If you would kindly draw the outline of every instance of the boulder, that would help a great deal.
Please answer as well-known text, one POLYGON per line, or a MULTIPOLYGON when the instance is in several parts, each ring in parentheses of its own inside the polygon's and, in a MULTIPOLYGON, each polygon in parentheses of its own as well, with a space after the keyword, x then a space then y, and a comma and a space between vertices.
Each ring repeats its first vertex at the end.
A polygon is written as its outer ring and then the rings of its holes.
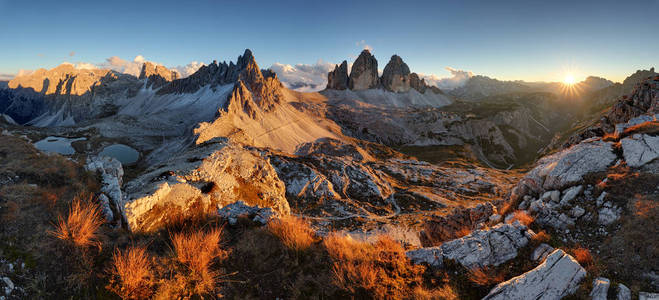
POLYGON ((618 290, 616 298, 618 300, 631 300, 631 290, 628 288, 623 284, 618 284, 618 290))
POLYGON ((442 250, 440 246, 433 247, 428 247, 412 250, 406 252, 407 257, 415 264, 426 264, 433 267, 441 268, 443 265, 443 258, 444 258, 442 250))
POLYGON ((487 266, 497 266, 516 257, 518 249, 522 248, 528 243, 530 234, 528 233, 527 227, 517 222, 510 224, 499 224, 487 230, 477 230, 468 235, 458 239, 446 242, 441 245, 442 253, 444 257, 458 262, 467 268, 487 266))
POLYGON ((453 259, 467 268, 490 266, 497 266, 516 257, 518 249, 525 246, 529 240, 530 234, 527 227, 517 222, 510 224, 499 224, 489 229, 481 230, 477 230, 466 236, 461 238, 445 242, 441 246, 429 247, 409 251, 405 254, 415 263, 424 263, 436 267, 441 267, 444 259, 453 259))
POLYGON ((569 202, 573 200, 582 193, 584 189, 583 185, 578 185, 569 188, 563 191, 563 195, 560 202, 563 206, 568 204, 569 202))
POLYGON ((599 210, 598 215, 598 223, 601 225, 609 225, 616 221, 620 218, 621 210, 620 208, 612 207, 603 207, 599 210))
POLYGON ((349 88, 352 90, 364 90, 378 87, 379 83, 377 61, 373 55, 369 52, 371 51, 364 49, 352 65, 349 81, 349 88))
POLYGON ((659 136, 652 136, 645 134, 635 134, 631 137, 625 138, 620 141, 623 149, 623 155, 627 164, 631 167, 640 167, 650 162, 659 157, 659 136))
POLYGON ((512 200, 519 199, 523 196, 529 194, 534 194, 538 195, 550 190, 561 190, 575 185, 581 183, 585 175, 591 173, 604 171, 614 162, 617 157, 613 151, 613 143, 596 140, 587 140, 552 155, 546 156, 539 160, 536 167, 531 170, 517 185, 514 189, 511 195, 512 200))
POLYGON ((327 89, 344 90, 348 88, 349 79, 347 69, 347 62, 344 60, 340 65, 336 65, 335 69, 328 74, 328 80, 327 89))
POLYGON ((577 289, 580 283, 586 275, 586 271, 574 258, 567 254, 562 250, 558 249, 553 252, 537 267, 530 271, 499 284, 494 288, 482 299, 500 299, 513 300, 517 299, 521 300, 528 299, 560 299, 574 293, 577 289))
POLYGON ((608 291, 610 284, 610 280, 606 278, 600 277, 593 279, 593 288, 590 294, 588 295, 590 296, 592 300, 605 300, 607 299, 608 291))

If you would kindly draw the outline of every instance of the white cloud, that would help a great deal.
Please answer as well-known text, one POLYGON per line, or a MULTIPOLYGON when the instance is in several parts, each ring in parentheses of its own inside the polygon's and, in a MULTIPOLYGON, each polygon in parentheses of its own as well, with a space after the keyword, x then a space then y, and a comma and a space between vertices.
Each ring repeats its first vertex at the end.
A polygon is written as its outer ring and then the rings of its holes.
POLYGON ((194 73, 201 67, 205 65, 205 64, 200 62, 194 61, 192 61, 192 62, 184 66, 177 66, 173 68, 172 69, 178 73, 181 78, 187 77, 194 73))
POLYGON ((106 69, 111 69, 118 72, 129 74, 135 76, 139 76, 143 64, 146 60, 142 55, 138 55, 131 61, 125 60, 117 56, 108 57, 104 63, 96 64, 99 68, 106 69))
POLYGON ((12 79, 17 75, 13 74, 10 74, 0 73, 0 81, 8 81, 12 79))
POLYGON ((368 51, 373 52, 373 48, 364 41, 366 40, 362 40, 357 42, 356 41, 356 46, 361 48, 361 50, 370 50, 368 51))
POLYGON ((450 72, 452 76, 448 77, 441 78, 436 75, 432 74, 427 75, 423 74, 419 74, 421 78, 425 80, 427 84, 436 86, 440 88, 440 89, 449 90, 457 88, 463 86, 470 77, 475 75, 470 71, 458 70, 450 67, 446 67, 446 70, 450 72))
POLYGON ((327 74, 334 69, 335 64, 323 61, 324 60, 319 60, 314 64, 296 64, 295 66, 287 64, 275 63, 269 68, 277 74, 279 78, 287 87, 298 91, 305 92, 319 91, 325 88, 327 84, 327 74))

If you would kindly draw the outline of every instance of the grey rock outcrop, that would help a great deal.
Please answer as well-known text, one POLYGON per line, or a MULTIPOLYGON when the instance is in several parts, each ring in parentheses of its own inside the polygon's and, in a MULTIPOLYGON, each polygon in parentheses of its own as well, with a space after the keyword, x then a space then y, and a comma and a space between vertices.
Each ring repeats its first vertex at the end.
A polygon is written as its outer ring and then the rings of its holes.
POLYGON ((639 300, 659 300, 659 293, 641 292, 639 292, 639 300))
POLYGON ((494 288, 490 292, 484 299, 500 299, 513 300, 517 299, 521 300, 526 299, 560 299, 575 292, 583 279, 586 275, 586 271, 574 258, 567 254, 562 250, 558 249, 551 253, 544 262, 534 269, 521 275, 499 284, 494 288))
POLYGON ((522 196, 532 194, 538 195, 548 190, 561 190, 579 183, 583 180, 584 176, 590 173, 604 171, 614 162, 617 157, 613 150, 612 143, 597 140, 593 141, 585 141, 555 154, 544 157, 538 161, 537 166, 528 173, 518 184, 513 190, 511 197, 514 201, 520 200, 522 196))
POLYGON ((349 81, 349 88, 352 90, 359 90, 372 89, 378 87, 379 84, 378 67, 377 61, 370 51, 365 49, 361 53, 352 66, 349 81))
POLYGON ((101 175, 102 181, 102 185, 100 190, 103 194, 98 199, 102 207, 106 220, 111 221, 115 218, 113 211, 122 212, 121 204, 123 200, 123 196, 121 188, 124 173, 122 165, 117 159, 105 156, 92 156, 87 158, 85 169, 89 171, 96 172, 101 175))
POLYGON ((510 224, 499 224, 487 230, 477 230, 464 237, 443 243, 441 246, 422 248, 415 250, 408 251, 407 256, 415 263, 425 263, 437 267, 441 267, 443 259, 451 259, 456 261, 468 268, 488 266, 497 266, 516 257, 520 248, 526 246, 530 237, 527 227, 517 222, 510 224))
POLYGON ((631 300, 631 291, 628 287, 623 284, 618 284, 618 286, 616 298, 618 300, 631 300))
POLYGON ((532 253, 530 258, 534 261, 541 261, 543 260, 550 254, 554 251, 554 248, 547 244, 543 243, 537 247, 532 253))
POLYGON ((349 79, 348 74, 347 61, 344 60, 341 64, 336 66, 334 70, 328 73, 328 80, 327 89, 345 90, 348 89, 349 79))
POLYGON ((610 284, 610 280, 606 278, 600 277, 593 279, 593 288, 590 294, 588 295, 590 296, 592 300, 605 300, 607 299, 608 291, 610 284))
POLYGON ((267 224, 272 218, 276 216, 276 213, 269 207, 250 206, 246 204, 242 201, 238 201, 231 204, 225 206, 218 210, 218 215, 228 220, 229 224, 234 225, 237 223, 238 218, 244 217, 250 219, 263 225, 267 224))
POLYGON ((659 136, 651 136, 647 134, 635 134, 631 137, 625 138, 620 141, 623 149, 623 155, 627 164, 632 167, 640 167, 650 162, 659 157, 659 136))

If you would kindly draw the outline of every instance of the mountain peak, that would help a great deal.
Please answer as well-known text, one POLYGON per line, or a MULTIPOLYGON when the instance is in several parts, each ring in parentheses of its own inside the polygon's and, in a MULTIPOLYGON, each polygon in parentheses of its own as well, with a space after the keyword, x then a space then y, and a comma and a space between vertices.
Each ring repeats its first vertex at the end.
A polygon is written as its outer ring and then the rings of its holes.
POLYGON ((347 61, 344 60, 340 65, 336 65, 333 71, 328 74, 328 80, 327 89, 345 90, 348 88, 349 80, 347 69, 347 61))
POLYGON ((178 73, 167 68, 161 65, 156 64, 149 62, 145 62, 142 67, 139 79, 147 79, 147 84, 155 87, 159 87, 171 81, 178 79, 178 73))
POLYGON ((349 81, 349 88, 353 90, 360 90, 376 88, 379 84, 377 61, 368 49, 364 49, 356 60, 352 66, 349 81))

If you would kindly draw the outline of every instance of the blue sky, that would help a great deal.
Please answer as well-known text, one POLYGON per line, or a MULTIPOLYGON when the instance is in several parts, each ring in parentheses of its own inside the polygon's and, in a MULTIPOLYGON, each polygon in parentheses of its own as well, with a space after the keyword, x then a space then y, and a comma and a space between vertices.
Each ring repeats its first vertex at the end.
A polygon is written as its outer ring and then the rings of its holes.
POLYGON ((315 64, 319 59, 333 63, 353 59, 365 45, 372 47, 382 69, 392 54, 400 54, 414 72, 447 76, 446 66, 508 80, 561 80, 567 71, 572 71, 578 80, 588 75, 596 75, 619 81, 635 70, 659 65, 659 0, 626 1, 321 1, 58 1, 0 0, 0 74, 15 74, 21 69, 51 68, 64 61, 99 63, 114 55, 130 61, 138 54, 167 66, 185 65, 192 61, 233 60, 246 48, 252 49, 260 65, 265 68, 276 62, 287 64, 315 64))

